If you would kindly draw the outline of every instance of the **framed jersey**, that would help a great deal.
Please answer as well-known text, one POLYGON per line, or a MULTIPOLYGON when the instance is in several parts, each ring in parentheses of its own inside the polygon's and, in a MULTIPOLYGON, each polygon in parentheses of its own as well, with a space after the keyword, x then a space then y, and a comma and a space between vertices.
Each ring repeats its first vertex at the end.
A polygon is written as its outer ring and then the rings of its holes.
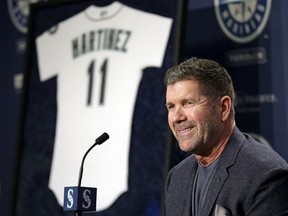
POLYGON ((76 185, 81 160, 84 154, 98 136, 104 132, 110 134, 110 139, 89 154, 85 163, 82 186, 97 187, 97 215, 118 215, 121 211, 128 215, 158 215, 160 211, 166 136, 167 132, 163 77, 165 71, 172 64, 174 29, 176 1, 169 0, 164 8, 160 1, 147 2, 135 1, 67 1, 60 3, 40 3, 32 6, 28 43, 27 63, 25 76, 22 121, 19 142, 21 153, 18 188, 16 195, 15 210, 16 215, 39 215, 42 209, 43 215, 62 215, 64 187, 76 185))

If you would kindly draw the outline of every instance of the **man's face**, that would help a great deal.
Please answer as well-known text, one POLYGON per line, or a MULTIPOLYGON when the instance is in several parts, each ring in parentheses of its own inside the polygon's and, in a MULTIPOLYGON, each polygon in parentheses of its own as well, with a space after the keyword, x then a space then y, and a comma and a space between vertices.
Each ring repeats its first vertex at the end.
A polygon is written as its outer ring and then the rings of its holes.
POLYGON ((178 141, 181 149, 186 152, 192 153, 205 156, 205 155, 210 153, 212 149, 217 143, 219 136, 219 131, 221 131, 221 123, 220 106, 218 102, 212 102, 206 97, 200 94, 199 82, 193 80, 183 80, 167 86, 166 95, 166 104, 168 111, 168 123, 174 135, 178 141))

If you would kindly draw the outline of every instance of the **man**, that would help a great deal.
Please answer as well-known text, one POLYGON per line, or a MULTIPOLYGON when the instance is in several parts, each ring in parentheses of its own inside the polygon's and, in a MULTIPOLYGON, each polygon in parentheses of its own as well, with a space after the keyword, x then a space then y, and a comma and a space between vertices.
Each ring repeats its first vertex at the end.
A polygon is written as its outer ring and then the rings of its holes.
POLYGON ((168 111, 168 119, 169 125, 180 146, 181 150, 192 154, 170 170, 167 178, 166 199, 165 203, 166 211, 166 216, 199 216, 226 215, 271 216, 288 215, 288 163, 269 147, 256 141, 248 135, 240 132, 235 123, 233 101, 234 103, 235 95, 232 81, 226 70, 217 63, 206 59, 198 59, 194 57, 166 71, 165 82, 167 87, 166 96, 166 104, 168 111))

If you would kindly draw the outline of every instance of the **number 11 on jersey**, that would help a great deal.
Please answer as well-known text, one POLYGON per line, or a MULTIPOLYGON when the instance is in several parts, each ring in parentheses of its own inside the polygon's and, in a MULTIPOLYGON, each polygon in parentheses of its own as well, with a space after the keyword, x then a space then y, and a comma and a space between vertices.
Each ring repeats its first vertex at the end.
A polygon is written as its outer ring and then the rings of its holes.
MULTIPOLYGON (((97 71, 95 71, 96 65, 96 60, 92 60, 88 68, 88 80, 89 78, 88 85, 88 92, 87 101, 87 105, 90 106, 92 105, 93 91, 94 78, 94 74, 97 76, 96 79, 98 78, 97 73, 97 71)), ((103 105, 104 104, 105 94, 105 89, 106 79, 108 64, 108 59, 106 58, 101 65, 99 73, 100 73, 101 79, 100 85, 99 87, 100 91, 99 100, 99 105, 103 105)))

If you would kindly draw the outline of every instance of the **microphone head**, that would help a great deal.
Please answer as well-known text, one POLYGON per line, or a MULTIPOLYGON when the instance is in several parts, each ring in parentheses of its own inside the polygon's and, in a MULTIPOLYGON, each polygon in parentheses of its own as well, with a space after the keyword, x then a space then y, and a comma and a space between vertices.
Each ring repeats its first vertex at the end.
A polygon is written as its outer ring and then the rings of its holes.
POLYGON ((105 132, 95 140, 95 144, 98 144, 99 145, 103 143, 108 139, 109 139, 109 135, 105 132))

